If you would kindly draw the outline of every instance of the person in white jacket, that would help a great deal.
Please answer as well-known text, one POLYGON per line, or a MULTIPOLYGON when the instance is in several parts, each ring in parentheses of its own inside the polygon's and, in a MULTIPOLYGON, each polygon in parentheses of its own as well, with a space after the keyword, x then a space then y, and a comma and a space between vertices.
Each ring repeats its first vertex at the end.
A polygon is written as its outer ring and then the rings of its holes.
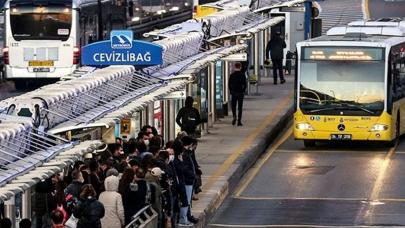
POLYGON ((110 176, 105 179, 104 183, 106 191, 102 192, 99 197, 99 201, 104 205, 105 211, 105 216, 101 219, 101 223, 103 228, 122 228, 124 225, 124 210, 121 196, 118 192, 119 181, 118 177, 114 176, 110 176))

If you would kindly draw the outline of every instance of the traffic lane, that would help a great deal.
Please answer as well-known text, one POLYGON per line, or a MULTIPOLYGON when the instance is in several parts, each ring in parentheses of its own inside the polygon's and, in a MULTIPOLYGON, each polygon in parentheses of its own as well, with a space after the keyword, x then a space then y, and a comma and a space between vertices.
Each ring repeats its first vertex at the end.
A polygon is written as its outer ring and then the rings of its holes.
POLYGON ((326 227, 337 227, 346 226, 350 227, 369 226, 401 226, 405 225, 403 215, 405 211, 404 203, 400 202, 393 202, 372 206, 374 208, 371 214, 369 202, 356 200, 340 200, 336 199, 332 200, 300 199, 243 199, 237 198, 235 199, 227 200, 215 216, 209 227, 301 227, 315 227, 319 226, 326 227))
POLYGON ((14 82, 10 81, 8 81, 0 83, 0 100, 3 100, 7 98, 20 95, 24 93, 32 91, 39 88, 40 87, 49 84, 54 83, 58 80, 51 79, 43 80, 40 79, 36 80, 31 80, 27 79, 27 81, 26 88, 17 90, 15 87, 14 82))
POLYGON ((17 96, 27 91, 22 91, 16 90, 13 82, 12 81, 8 81, 6 82, 0 83, 0 100, 4 100, 5 99, 13 96, 17 96))
POLYGON ((396 1, 375 0, 374 0, 369 0, 369 7, 370 17, 376 19, 386 17, 399 17, 404 18, 405 16, 405 1, 400 1, 396 0, 396 1))
POLYGON ((302 141, 294 140, 291 135, 275 152, 269 160, 265 163, 252 181, 241 195, 248 197, 295 198, 354 198, 361 199, 368 198, 369 192, 373 185, 379 174, 379 168, 387 152, 387 148, 372 146, 374 147, 367 146, 363 143, 350 143, 349 145, 333 143, 325 143, 320 146, 309 149, 303 147, 302 141), (263 186, 264 181, 270 186, 266 187, 263 186))
MULTIPOLYGON (((401 163, 404 157, 402 152, 395 154, 391 149, 368 143, 350 143, 350 145, 324 143, 319 147, 309 149, 303 148, 302 142, 293 140, 291 136, 281 144, 264 164, 244 190, 233 198, 228 199, 211 222, 211 227, 248 227, 262 226, 266 227, 299 226, 306 225, 310 227, 317 225, 334 226, 383 225, 405 225, 405 219, 403 215, 405 211, 405 202, 399 194, 389 195, 385 194, 386 180, 393 176, 397 177, 402 175, 392 169, 391 160, 401 163)), ((397 186, 404 185, 404 180, 398 177, 397 186)), ((402 139, 398 149, 405 148, 404 140, 402 139)), ((242 179, 242 183, 247 181, 242 179)))
POLYGON ((385 172, 385 177, 379 193, 379 198, 386 199, 401 200, 405 200, 405 177, 404 179, 405 173, 405 136, 402 136, 399 145, 396 147, 395 152, 392 156, 388 165, 385 172))

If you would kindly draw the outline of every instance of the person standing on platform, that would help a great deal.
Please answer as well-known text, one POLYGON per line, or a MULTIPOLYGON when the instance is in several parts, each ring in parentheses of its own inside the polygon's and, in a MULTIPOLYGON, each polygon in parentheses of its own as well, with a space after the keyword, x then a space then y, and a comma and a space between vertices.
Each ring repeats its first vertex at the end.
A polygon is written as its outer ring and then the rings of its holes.
POLYGON ((106 178, 104 183, 105 187, 105 191, 100 194, 99 201, 104 205, 105 211, 105 216, 101 220, 102 227, 116 228, 120 228, 124 226, 124 210, 123 206, 122 197, 120 193, 118 193, 119 182, 119 178, 115 176, 110 176, 106 178))
POLYGON ((243 126, 241 121, 242 119, 243 102, 245 90, 246 90, 247 86, 245 73, 241 71, 242 65, 242 64, 238 62, 239 63, 235 63, 235 71, 230 75, 228 85, 232 98, 231 102, 233 117, 232 125, 236 125, 236 119, 238 122, 238 126, 243 126), (238 104, 238 117, 236 114, 236 107, 238 104))
POLYGON ((198 110, 195 108, 193 106, 194 99, 190 96, 188 96, 185 101, 185 106, 180 109, 177 115, 176 119, 176 123, 180 126, 182 131, 185 131, 188 135, 189 136, 195 138, 196 136, 196 130, 197 126, 201 123, 201 118, 198 110))
POLYGON ((285 83, 285 81, 283 73, 283 62, 284 54, 283 49, 286 48, 286 44, 284 40, 281 38, 281 34, 280 32, 276 32, 276 33, 268 43, 266 47, 266 60, 268 63, 269 56, 269 52, 270 52, 272 64, 273 66, 273 72, 274 84, 277 84, 278 77, 277 75, 277 71, 279 72, 280 82, 281 84, 285 83))

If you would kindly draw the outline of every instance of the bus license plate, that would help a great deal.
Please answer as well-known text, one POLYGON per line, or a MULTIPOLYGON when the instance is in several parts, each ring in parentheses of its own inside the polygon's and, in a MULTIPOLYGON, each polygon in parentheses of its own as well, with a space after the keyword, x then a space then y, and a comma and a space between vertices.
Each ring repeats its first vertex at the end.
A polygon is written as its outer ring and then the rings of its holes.
POLYGON ((42 72, 50 72, 50 68, 33 68, 33 72, 37 73, 42 72))
POLYGON ((348 134, 331 134, 331 140, 350 140, 352 139, 352 135, 348 134))
POLYGON ((50 67, 54 66, 54 61, 41 61, 36 60, 32 61, 29 61, 29 66, 32 67, 50 67))

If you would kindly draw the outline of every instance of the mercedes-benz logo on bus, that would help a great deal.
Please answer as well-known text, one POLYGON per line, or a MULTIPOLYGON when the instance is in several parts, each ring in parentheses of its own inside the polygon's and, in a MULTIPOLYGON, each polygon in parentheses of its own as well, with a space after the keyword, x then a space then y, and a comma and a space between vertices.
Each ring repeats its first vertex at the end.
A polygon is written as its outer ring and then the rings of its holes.
POLYGON ((339 131, 344 131, 345 129, 345 125, 343 124, 339 124, 337 127, 339 131))

